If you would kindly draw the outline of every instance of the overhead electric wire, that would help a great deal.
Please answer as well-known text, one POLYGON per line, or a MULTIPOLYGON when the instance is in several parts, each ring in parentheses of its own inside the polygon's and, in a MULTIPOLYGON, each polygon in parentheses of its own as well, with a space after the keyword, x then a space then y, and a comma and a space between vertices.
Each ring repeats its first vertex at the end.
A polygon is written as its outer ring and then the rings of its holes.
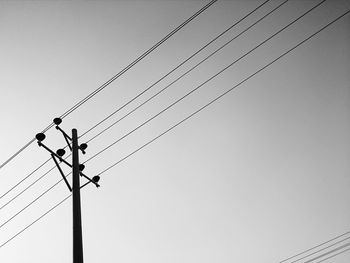
POLYGON ((164 42, 177 32, 183 27, 191 21, 217 1, 218 0, 212 0, 189 18, 179 26, 172 31, 165 37, 145 52, 121 71, 93 92, 91 93, 62 115, 61 114, 61 118, 63 118, 70 114, 73 111, 79 107, 88 100, 92 97, 94 96, 102 90, 108 85, 123 74, 149 54, 164 42))
POLYGON ((306 38, 302 41, 273 60, 257 71, 250 75, 246 78, 231 88, 200 108, 179 122, 174 125, 143 145, 115 163, 111 165, 96 175, 100 175, 99 176, 106 172, 123 161, 139 151, 161 137, 169 132, 195 115, 215 102, 220 99, 227 94, 253 77, 286 55, 301 45, 306 42, 319 33, 340 19, 346 15, 350 12, 350 10, 347 11, 332 21, 306 38))
MULTIPOLYGON (((261 42, 256 46, 234 61, 219 71, 186 94, 147 120, 135 128, 118 139, 85 161, 84 163, 88 162, 108 149, 145 125, 178 103, 193 93, 198 90, 207 83, 219 75, 245 57, 258 48, 289 27, 319 6, 327 0, 323 0, 321 1, 288 24, 261 42)), ((16 216, 22 212, 49 191, 47 191, 43 194, 42 194, 27 206, 4 223, 9 222, 16 216)), ((60 182, 64 179, 60 179, 55 185, 51 186, 50 190, 60 182)), ((0 229, 1 227, 6 224, 1 224, 0 229)))
MULTIPOLYGON (((173 72, 192 58, 211 44, 235 26, 260 8, 271 0, 267 0, 261 4, 242 18, 229 27, 206 44, 185 60, 147 88, 120 107, 111 114, 106 117, 81 135, 80 134, 79 139, 95 128, 111 117, 132 102, 149 90, 158 83, 173 72)), ((191 71, 198 66, 208 59, 217 52, 255 25, 272 13, 287 2, 290 0, 286 0, 258 20, 238 35, 219 48, 189 70, 167 86, 155 95, 150 98, 130 112, 122 117, 99 133, 88 140, 87 143, 88 143, 99 136, 107 130, 132 113, 158 95, 172 85, 191 71)), ((2 206, 1 205, 0 210, 6 206, 37 182, 45 176, 50 171, 54 169, 53 167, 23 190, 2 206)), ((28 178, 36 171, 46 163, 52 159, 50 158, 47 160, 37 168, 18 183, 0 197, 0 199, 3 197, 28 178)))
POLYGON ((21 191, 14 196, 5 203, 4 204, 0 206, 0 210, 1 210, 11 203, 20 196, 34 185, 43 178, 50 172, 56 168, 56 166, 54 166, 52 167, 30 184, 21 191))
MULTIPOLYGON (((103 84, 73 106, 68 110, 61 115, 60 118, 64 118, 74 111, 89 100, 94 96, 101 91, 118 78, 143 59, 156 49, 186 25, 216 2, 219 0, 212 0, 177 27, 174 29, 163 38, 146 51, 140 56, 103 84)), ((33 138, 4 162, 0 165, 0 169, 6 165, 25 149, 30 145, 37 139, 33 138)), ((42 132, 43 134, 55 125, 52 123, 46 127, 42 132)))
POLYGON ((15 238, 27 229, 37 222, 52 211, 60 205, 70 197, 72 196, 70 195, 69 195, 66 197, 54 206, 52 207, 47 211, 39 217, 24 228, 20 231, 15 234, 15 235, 8 239, 3 243, 0 245, 0 249, 1 248, 7 244, 9 242, 15 238))
MULTIPOLYGON (((118 161, 100 172, 98 175, 100 175, 106 172, 111 169, 115 166, 128 158, 139 151, 155 141, 172 130, 192 117, 210 105, 217 101, 230 92, 250 79, 267 68, 274 63, 297 48, 334 23, 339 20, 346 15, 350 13, 350 9, 341 15, 324 26, 285 52, 249 76, 220 95, 191 114, 157 136, 118 161)), ((42 215, 37 219, 6 241, 0 245, 0 249, 2 247, 32 225, 37 222, 46 215, 61 204, 71 196, 67 196, 66 198, 61 201, 42 215)))
MULTIPOLYGON (((132 110, 108 126, 88 140, 87 143, 98 137, 106 131, 134 112, 153 99, 166 90, 175 83, 179 80, 181 79, 193 70, 210 58, 229 44, 257 24, 270 15, 290 0, 285 0, 266 14, 251 25, 221 46, 192 67, 188 70, 178 77, 173 81, 148 99, 132 110)), ((112 114, 108 116, 108 118, 112 116, 115 112, 112 113, 112 114)), ((103 121, 107 119, 106 117, 103 121)))
POLYGON ((326 253, 319 255, 311 259, 304 262, 302 263, 308 263, 313 262, 313 261, 321 258, 325 256, 335 252, 344 248, 350 246, 350 243, 347 243, 334 249, 326 252, 326 253))
POLYGON ((281 263, 282 263, 299 256, 308 252, 322 246, 331 242, 349 234, 350 234, 350 231, 348 231, 344 233, 333 238, 328 240, 313 247, 303 251, 299 253, 289 257, 281 261, 278 262, 281 263))
MULTIPOLYGON (((147 88, 127 102, 117 109, 112 113, 96 124, 90 128, 81 135, 80 134, 79 139, 91 131, 111 117, 118 112, 131 103, 139 97, 145 93, 161 81, 172 73, 191 59, 206 48, 207 47, 218 39, 241 22, 268 2, 271 0, 266 0, 261 4, 253 10, 251 11, 246 15, 237 21, 232 25, 226 29, 210 41, 199 49, 194 53, 174 68, 164 75, 159 79, 147 88)), ((1 196, 0 195, 0 199, 6 195, 16 187, 28 178, 35 172, 45 164, 52 159, 50 158, 49 158, 37 168, 32 172, 15 185, 1 196)), ((88 142, 92 140, 91 138, 88 142)))
POLYGON ((21 213, 36 202, 43 196, 50 191, 62 181, 64 179, 60 179, 60 180, 51 186, 41 194, 33 200, 23 208, 16 213, 0 225, 0 229, 10 222, 11 221, 21 213))
POLYGON ((8 190, 0 196, 0 200, 1 199, 17 187, 28 178, 31 176, 42 167, 52 159, 50 158, 48 159, 36 168, 25 177, 22 179, 8 190))
POLYGON ((334 254, 326 258, 316 262, 316 263, 320 263, 332 258, 339 255, 344 253, 348 251, 350 251, 350 248, 346 249, 340 252, 334 254))
MULTIPOLYGON (((297 19, 272 36, 250 51, 245 54, 223 69, 194 89, 152 117, 120 138, 112 144, 95 154, 84 162, 85 164, 120 141, 124 139, 128 136, 148 123, 155 118, 160 115, 197 90, 227 69, 232 66, 261 45, 269 40, 295 22, 302 17, 302 16, 297 19)), ((112 126, 123 119, 142 106, 168 88, 173 84, 186 75, 201 64, 219 51, 248 30, 265 18, 276 10, 284 4, 290 0, 286 0, 280 4, 261 18, 233 38, 217 49, 209 55, 179 77, 149 99, 124 116, 112 125, 112 126)), ((52 167, 51 169, 46 172, 40 177, 0 207, 0 211, 2 209, 12 202, 40 180, 56 167, 52 167)), ((108 129, 104 129, 103 131, 96 135, 87 142, 89 142, 99 136, 108 129)), ((107 127, 110 128, 111 126, 107 127)))
POLYGON ((334 243, 325 247, 315 251, 302 257, 288 263, 294 263, 299 261, 316 254, 322 251, 330 248, 347 240, 350 239, 350 237, 346 237, 348 238, 345 238, 334 243))
POLYGON ((79 138, 83 136, 94 129, 101 124, 107 120, 121 110, 134 101, 164 79, 172 73, 179 68, 198 54, 218 39, 236 26, 241 22, 259 9, 271 0, 266 0, 261 4, 257 7, 241 18, 232 25, 226 29, 214 38, 199 49, 167 73, 140 93, 114 111, 99 122, 80 135, 79 138))
POLYGON ((328 0, 323 0, 317 4, 294 20, 279 30, 250 50, 216 73, 186 94, 150 118, 135 128, 118 139, 106 147, 89 158, 83 163, 85 163, 89 161, 102 153, 120 141, 139 129, 175 105, 193 93, 218 76, 241 60, 261 46, 289 27, 309 13, 322 4, 328 0))

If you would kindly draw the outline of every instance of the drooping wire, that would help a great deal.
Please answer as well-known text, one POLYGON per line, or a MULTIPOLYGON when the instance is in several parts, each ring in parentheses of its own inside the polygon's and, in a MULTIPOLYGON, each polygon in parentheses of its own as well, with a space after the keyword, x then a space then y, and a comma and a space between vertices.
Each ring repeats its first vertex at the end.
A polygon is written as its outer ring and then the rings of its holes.
MULTIPOLYGON (((344 13, 321 28, 311 35, 300 42, 296 45, 285 52, 246 78, 213 100, 203 106, 202 107, 171 127, 143 145, 132 152, 115 163, 100 172, 98 175, 100 175, 106 172, 136 153, 166 134, 195 115, 230 92, 250 79, 270 66, 274 63, 294 50, 298 47, 305 43, 325 29, 339 20, 346 15, 350 13, 350 9, 344 13)), ((42 215, 37 219, 6 241, 0 245, 0 248, 16 237, 21 233, 27 229, 61 204, 71 196, 67 196, 66 198, 61 201, 42 215)))
POLYGON ((315 9, 322 4, 328 0, 323 0, 317 4, 307 11, 279 30, 250 50, 219 71, 208 79, 174 102, 155 115, 150 118, 132 130, 109 145, 89 158, 83 163, 85 163, 91 160, 116 144, 148 123, 174 106, 178 103, 198 90, 206 84, 221 74, 228 69, 247 56, 258 48, 266 43, 280 33, 314 10, 315 9))
MULTIPOLYGON (((281 7, 283 5, 289 1, 290 0, 285 0, 285 1, 281 3, 276 7, 270 11, 251 25, 231 39, 214 51, 188 70, 162 89, 145 101, 125 115, 117 120, 94 136, 87 141, 87 143, 88 143, 98 137, 102 134, 121 121, 137 110, 150 101, 166 90, 193 70, 206 61, 233 41, 246 32, 254 26, 270 15, 275 11, 281 7)), ((107 119, 113 115, 116 111, 110 115, 106 118, 103 121, 107 119)))
POLYGON ((48 159, 36 168, 30 173, 25 177, 17 183, 4 193, 0 196, 0 200, 1 199, 17 187, 28 178, 31 176, 42 167, 52 159, 48 159))
POLYGON ((349 234, 350 234, 350 231, 346 232, 331 239, 317 245, 309 249, 303 251, 299 253, 289 257, 281 261, 278 262, 281 263, 282 263, 292 259, 308 252, 322 246, 331 242, 340 238, 349 234))
POLYGON ((337 251, 347 247, 350 246, 350 243, 347 243, 334 249, 326 252, 311 259, 304 262, 305 263, 309 263, 321 258, 337 251))
POLYGON ((212 0, 179 26, 177 27, 172 31, 165 37, 145 52, 139 57, 121 71, 93 92, 91 93, 62 115, 61 114, 61 118, 63 118, 70 114, 73 111, 79 107, 102 90, 112 82, 123 74, 140 61, 144 58, 168 39, 191 21, 203 12, 218 0, 212 0))
POLYGON ((48 170, 42 175, 39 177, 25 188, 14 196, 0 207, 0 211, 1 210, 11 203, 25 192, 38 182, 53 170, 57 167, 54 167, 56 166, 52 167, 48 170))
POLYGON ((1 248, 7 244, 9 242, 15 238, 27 229, 37 222, 52 211, 68 199, 68 198, 72 196, 70 195, 66 197, 54 206, 52 207, 47 211, 35 220, 20 231, 18 232, 13 236, 0 245, 0 249, 1 248))
MULTIPOLYGON (((289 263, 294 263, 299 261, 316 254, 320 252, 330 248, 347 240, 350 239, 350 237, 348 237, 343 239, 342 239, 323 248, 317 250, 302 257, 292 261, 289 263)), ((349 242, 348 244, 350 244, 349 242)))
POLYGON ((101 175, 131 156, 144 148, 158 139, 172 130, 192 117, 206 108, 226 95, 230 92, 244 83, 253 77, 257 74, 264 70, 274 63, 294 50, 298 47, 306 42, 325 29, 346 15, 349 14, 350 10, 347 11, 320 29, 315 32, 305 39, 273 60, 257 71, 250 75, 246 78, 231 88, 200 108, 182 120, 160 134, 140 147, 115 163, 111 165, 97 174, 97 175, 101 175))
MULTIPOLYGON (((174 102, 141 124, 129 132, 100 151, 85 161, 84 163, 88 162, 93 159, 125 138, 151 121, 184 99, 199 89, 207 83, 219 75, 252 52, 264 44, 296 22, 312 11, 327 0, 323 0, 295 19, 263 41, 240 57, 219 71, 208 79, 174 102)), ((0 226, 0 228, 9 222, 16 216, 22 212, 31 205, 44 195, 47 191, 41 195, 32 202, 27 206, 0 226)), ((63 179, 57 182, 54 186, 63 180, 63 179)), ((205 106, 206 107, 216 100, 215 100, 205 106)), ((220 95, 217 99, 222 97, 220 95)), ((236 87, 229 90, 230 91, 236 87)), ((52 186, 50 190, 54 187, 52 186)))
POLYGON ((339 255, 344 253, 348 251, 350 251, 350 248, 346 249, 337 253, 334 254, 328 257, 316 262, 316 263, 320 263, 332 258, 339 255))
MULTIPOLYGON (((184 22, 174 29, 140 56, 119 72, 110 79, 77 103, 61 115, 60 118, 62 119, 66 117, 97 94, 126 72, 156 49, 186 25, 202 13, 218 0, 212 0, 208 3, 184 22)), ((33 138, 32 139, 0 165, 0 169, 6 165, 36 140, 37 139, 33 138)), ((41 132, 44 133, 53 127, 55 124, 51 123, 41 132)))
POLYGON ((262 7, 264 5, 270 1, 271 0, 267 0, 261 4, 253 10, 251 11, 232 25, 226 29, 214 38, 199 49, 194 53, 179 64, 174 68, 164 75, 159 79, 147 88, 127 102, 114 111, 99 122, 80 135, 79 138, 83 136, 91 131, 107 120, 121 110, 134 101, 164 79, 179 68, 198 54, 218 39, 236 26, 240 23, 245 19, 262 7))
MULTIPOLYGON (((302 18, 327 0, 323 0, 285 26, 253 48, 225 67, 212 76, 192 90, 153 116, 132 130, 121 137, 117 140, 89 158, 83 163, 86 163, 93 159, 116 144, 130 135, 154 119, 159 116, 196 91, 231 67, 239 61, 267 42, 296 22, 302 18)), ((47 192, 45 192, 23 209, 21 210, 8 220, 4 224, 0 225, 0 229, 6 224, 10 222, 13 218, 17 216, 40 198, 47 192)), ((55 185, 56 185, 64 179, 60 179, 55 185)), ((11 203, 12 201, 17 197, 15 197, 11 199, 11 203)), ((7 201, 6 205, 10 203, 7 201)), ((52 189, 53 187, 49 188, 52 189)))
MULTIPOLYGON (((261 4, 242 18, 240 19, 209 42, 202 47, 193 54, 178 65, 146 89, 120 107, 111 114, 106 117, 81 135, 78 137, 80 138, 87 134, 115 114, 128 105, 161 81, 162 80, 188 61, 207 47, 219 38, 230 30, 235 26, 260 8, 271 0, 267 0, 261 4)), ((109 126, 87 141, 88 143, 98 137, 113 126, 128 116, 142 106, 157 96, 190 72, 208 59, 220 50, 230 43, 259 22, 276 10, 284 4, 290 0, 286 0, 275 8, 239 34, 204 59, 182 75, 174 81, 168 85, 159 92, 127 114, 109 126)), ((1 205, 0 210, 6 206, 28 189, 35 184, 51 171, 55 168, 53 167, 27 187, 22 191, 15 196, 2 206, 1 205)), ((37 168, 18 183, 1 196, 0 199, 6 195, 15 188, 32 175, 32 174, 49 161, 52 159, 50 158, 47 160, 37 168)))
POLYGON ((64 179, 61 179, 61 180, 57 182, 51 186, 41 194, 33 200, 23 208, 0 225, 0 230, 3 227, 16 217, 25 210, 36 202, 43 196, 50 191, 62 181, 64 179))
MULTIPOLYGON (((84 164, 88 162, 96 157, 114 145, 127 137, 163 113, 187 97, 213 79, 235 64, 253 51, 260 46, 281 32, 301 18, 302 16, 292 22, 286 27, 283 28, 279 31, 245 54, 215 74, 210 78, 182 97, 155 115, 120 138, 116 141, 95 154, 84 162, 84 164)), ((145 102, 141 104, 141 106, 152 99, 158 95, 188 73, 201 64, 224 47, 226 46, 249 29, 255 25, 270 14, 288 1, 286 0, 249 27, 233 38, 218 49, 202 60, 189 70, 183 74, 178 78, 174 81, 168 85, 145 102)), ((11 199, 0 207, 0 211, 2 209, 12 202, 40 180, 56 167, 53 167, 48 171, 11 199)), ((9 222, 15 217, 29 207, 33 202, 21 210, 8 220, 4 224, 0 225, 0 228, 9 222)), ((39 197, 33 201, 35 202, 44 195, 40 195, 39 197)), ((97 135, 88 141, 88 142, 97 137, 97 135)), ((126 115, 122 119, 130 114, 130 112, 126 115)), ((54 184, 57 185, 61 180, 54 184)), ((140 107, 140 106, 131 112, 131 113, 140 107)), ((103 133, 99 133, 98 136, 102 134, 103 133)), ((68 158, 69 156, 65 157, 68 158)))

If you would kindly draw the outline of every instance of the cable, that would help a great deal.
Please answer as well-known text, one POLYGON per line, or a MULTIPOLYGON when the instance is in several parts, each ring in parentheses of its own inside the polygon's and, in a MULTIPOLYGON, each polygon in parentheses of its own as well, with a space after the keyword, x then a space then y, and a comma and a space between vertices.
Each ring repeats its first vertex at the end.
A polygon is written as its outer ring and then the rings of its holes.
POLYGON ((49 209, 48 211, 43 214, 38 218, 24 228, 9 239, 5 241, 5 242, 0 245, 0 249, 1 248, 7 244, 9 242, 15 238, 31 226, 37 222, 52 211, 60 205, 70 197, 72 196, 70 195, 69 195, 54 206, 49 209))
MULTIPOLYGON (((94 96, 101 91, 118 78, 143 59, 147 56, 176 33, 182 28, 202 13, 218 0, 212 0, 189 18, 169 33, 163 38, 155 44, 149 49, 136 59, 114 76, 91 93, 81 100, 68 110, 59 117, 62 119, 66 117, 94 96)), ((6 165, 25 149, 36 140, 33 138, 15 153, 4 162, 0 165, 0 169, 6 165)), ((42 132, 43 134, 55 125, 52 123, 46 127, 42 132)))
MULTIPOLYGON (((135 108, 125 115, 117 120, 94 136, 87 141, 87 143, 98 137, 106 131, 137 110, 167 89, 179 80, 181 79, 189 73, 207 60, 219 51, 221 50, 229 44, 261 21, 272 13, 278 9, 283 5, 289 1, 290 0, 286 0, 280 4, 250 26, 234 37, 221 46, 194 66, 192 67, 173 81, 165 87, 135 108)), ((109 118, 110 117, 122 108, 119 108, 119 109, 98 123, 98 125, 109 118)))
MULTIPOLYGON (((1 210, 11 203, 21 195, 34 185, 48 174, 57 167, 55 166, 53 166, 42 175, 25 188, 13 197, 0 207, 0 211, 1 210)), ((1 196, 0 199, 3 197, 16 187, 26 179, 30 177, 32 174, 49 161, 51 160, 51 158, 47 160, 37 168, 33 171, 27 176, 1 196)), ((68 159, 71 155, 70 153, 69 155, 64 158, 64 160, 68 159)), ((64 148, 68 147, 69 146, 65 146, 64 148)))
POLYGON ((315 263, 320 263, 332 258, 339 255, 344 253, 350 250, 350 248, 347 249, 342 251, 332 255, 333 256, 330 256, 315 263))
MULTIPOLYGON (((257 74, 264 70, 277 61, 294 50, 298 47, 303 44, 322 31, 346 15, 350 13, 350 9, 344 13, 314 33, 300 42, 296 45, 285 52, 252 74, 247 77, 243 80, 231 88, 197 110, 185 118, 157 136, 129 154, 100 172, 98 175, 101 175, 139 151, 155 141, 192 117, 227 94, 253 77, 257 74)), ((47 212, 40 217, 29 225, 23 229, 14 236, 0 245, 0 248, 11 240, 16 236, 17 236, 30 226, 46 215, 50 211, 51 211, 64 201, 65 199, 57 204, 47 212)))
POLYGON ((10 222, 12 220, 26 209, 32 205, 37 201, 43 196, 51 190, 60 183, 63 179, 60 179, 59 181, 54 184, 46 190, 36 198, 33 200, 23 208, 20 210, 15 214, 0 225, 0 229, 10 222))
MULTIPOLYGON (((96 127, 109 118, 114 114, 123 108, 144 93, 163 79, 190 59, 193 57, 214 41, 227 32, 244 19, 254 12, 259 8, 268 2, 270 0, 267 0, 237 22, 235 23, 216 37, 184 61, 172 70, 165 75, 159 80, 128 102, 101 121, 95 125, 79 137, 85 136, 84 135, 96 127)), ((286 0, 260 19, 253 24, 234 38, 218 49, 184 74, 168 85, 166 87, 136 108, 120 119, 89 140, 88 139, 87 143, 99 136, 107 130, 129 115, 158 95, 173 84, 191 71, 217 52, 256 24, 276 10, 290 0, 286 0)), ((3 205, 0 207, 0 211, 2 209, 12 202, 40 180, 51 171, 55 168, 53 167, 19 193, 3 205)), ((0 198, 0 199, 12 190, 22 182, 30 176, 37 170, 50 160, 49 159, 41 165, 32 172, 4 194, 0 198)))
POLYGON ((17 183, 8 190, 3 194, 0 196, 0 200, 1 199, 9 193, 19 185, 32 175, 48 162, 52 159, 48 159, 40 165, 24 178, 17 183))
MULTIPOLYGON (((295 19, 291 22, 286 25, 256 46, 234 61, 219 71, 208 79, 174 102, 141 124, 115 141, 95 154, 83 163, 86 163, 93 159, 122 140, 148 123, 154 119, 159 116, 172 107, 199 89, 207 83, 219 75, 245 57, 258 48, 280 33, 312 11, 327 0, 323 0, 295 19)), ((7 223, 20 213, 24 211, 24 208, 18 213, 4 223, 7 223)), ((56 186, 62 179, 55 184, 56 186)), ((0 225, 0 229, 1 228, 4 224, 0 225)), ((30 206, 26 206, 25 209, 28 207, 30 206)), ((39 199, 38 197, 35 201, 39 199)), ((40 196, 39 197, 43 196, 43 194, 40 196)))
MULTIPOLYGON (((79 136, 79 138, 83 137, 85 135, 89 132, 94 129, 108 119, 128 105, 146 92, 161 81, 187 62, 211 44, 238 24, 250 15, 256 11, 268 2, 271 0, 267 0, 261 4, 242 18, 240 19, 221 33, 202 47, 193 54, 178 65, 158 80, 146 89, 133 98, 109 115, 79 136)), ((0 197, 0 199, 10 192, 11 191, 21 183, 29 177, 36 171, 46 163, 52 159, 50 158, 47 160, 27 176, 0 197)))
POLYGON ((313 255, 318 253, 331 247, 345 241, 346 240, 350 239, 350 237, 346 237, 348 238, 345 238, 330 245, 318 250, 314 252, 304 256, 296 260, 290 262, 290 263, 294 263, 306 258, 313 255))
POLYGON ((102 90, 108 85, 127 71, 133 66, 144 58, 150 53, 182 28, 200 14, 217 1, 218 0, 212 0, 193 15, 179 26, 172 31, 165 37, 160 41, 158 42, 148 50, 117 74, 114 76, 100 87, 93 92, 91 93, 62 115, 61 114, 61 118, 63 118, 67 116, 73 111, 79 107, 88 100, 92 97, 94 96, 102 90))
POLYGON ((240 19, 217 36, 199 49, 194 53, 174 68, 164 75, 159 79, 147 88, 117 109, 109 115, 99 122, 90 128, 81 135, 80 134, 79 138, 83 136, 94 129, 101 124, 107 120, 125 107, 138 98, 157 84, 172 73, 191 59, 199 53, 222 36, 241 22, 260 8, 268 2, 271 0, 267 0, 251 11, 246 15, 240 19))
POLYGON ((225 71, 258 48, 286 29, 302 18, 306 15, 325 2, 327 0, 323 0, 317 4, 294 20, 276 32, 256 46, 234 61, 219 71, 208 79, 174 102, 138 126, 115 141, 94 155, 88 159, 83 163, 85 163, 91 160, 119 142, 151 121, 184 99, 189 96, 193 93, 225 71))
POLYGON ((201 111, 220 99, 227 94, 253 77, 257 74, 264 70, 277 61, 294 50, 295 49, 306 42, 319 33, 346 15, 349 14, 350 10, 344 13, 311 35, 287 51, 258 70, 231 88, 200 108, 191 114, 157 136, 132 152, 115 163, 111 165, 96 175, 100 175, 99 176, 106 172, 123 161, 144 148, 158 139, 172 130, 192 117, 201 111))
MULTIPOLYGON (((190 72, 208 59, 216 53, 234 40, 265 18, 283 5, 290 0, 286 0, 275 8, 243 31, 239 34, 227 42, 222 46, 197 64, 174 81, 172 82, 160 91, 147 100, 124 116, 88 140, 87 143, 88 143, 98 137, 113 126, 125 118, 157 96, 190 72)), ((101 121, 96 124, 91 128, 78 137, 80 138, 82 137, 92 130, 115 114, 136 99, 174 71, 192 58, 201 51, 212 43, 239 23, 244 19, 257 10, 265 4, 271 0, 267 0, 252 11, 236 22, 213 39, 181 63, 153 84, 123 105, 116 110, 101 121)), ((10 200, 7 203, 0 207, 0 210, 6 206, 14 200, 33 185, 43 178, 50 171, 54 169, 52 167, 51 169, 10 200)), ((49 158, 48 160, 22 180, 0 197, 0 199, 7 194, 31 175, 42 166, 51 159, 49 158)))
POLYGON ((296 257, 306 253, 307 252, 308 252, 314 249, 324 245, 330 242, 340 238, 341 237, 342 237, 350 233, 350 231, 346 232, 331 239, 317 245, 309 249, 303 251, 290 257, 285 259, 281 261, 278 262, 281 263, 282 263, 296 257))
POLYGON ((339 247, 329 251, 325 253, 315 257, 315 258, 305 261, 304 263, 309 263, 315 260, 323 257, 339 250, 344 248, 348 246, 350 246, 350 243, 347 243, 339 247))
POLYGON ((50 172, 56 168, 55 166, 51 168, 38 178, 25 188, 17 194, 4 204, 0 207, 0 211, 1 210, 11 203, 21 195, 34 185, 44 177, 50 172))

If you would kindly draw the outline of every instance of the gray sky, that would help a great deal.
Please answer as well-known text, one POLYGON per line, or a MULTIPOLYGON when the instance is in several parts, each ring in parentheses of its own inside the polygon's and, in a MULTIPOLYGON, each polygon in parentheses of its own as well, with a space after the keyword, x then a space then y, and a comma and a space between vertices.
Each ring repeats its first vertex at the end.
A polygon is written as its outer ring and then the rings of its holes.
MULTIPOLYGON (((327 29, 192 118, 102 175, 100 188, 86 187, 82 192, 84 254, 85 262, 150 262, 154 263, 201 262, 276 262, 350 230, 350 164, 350 87, 349 16, 345 16, 327 29)), ((208 1, 151 1, 0 1, 0 87, 1 141, 0 162, 4 161, 52 121, 123 68, 207 3, 208 1)), ((65 119, 61 125, 68 133, 74 126, 81 134, 160 78, 263 1, 226 1, 216 3, 129 71, 65 119)), ((236 84, 350 8, 347 0, 328 0, 318 8, 156 119, 86 164, 86 174, 93 176, 130 153, 236 84)), ((90 143, 86 154, 80 157, 84 161, 194 88, 320 1, 291 0, 282 7, 139 110, 90 143)), ((51 213, 0 249, 0 262, 70 262, 72 258, 71 198, 51 213)), ((282 2, 272 0, 263 7, 128 107, 81 139, 86 141, 164 87, 209 54, 282 2)), ((34 143, 0 171, 1 194, 27 175, 50 156, 34 143)), ((68 188, 62 183, 1 229, 0 243, 5 241, 68 195, 68 188)), ((0 222, 4 222, 59 179, 58 171, 54 170, 9 205, 0 210, 0 222)), ((0 206, 51 168, 54 163, 50 162, 0 201, 0 206)), ((64 146, 64 141, 54 128, 47 132, 46 144, 55 149, 64 146)), ((338 263, 350 262, 349 252, 328 261, 338 263)))

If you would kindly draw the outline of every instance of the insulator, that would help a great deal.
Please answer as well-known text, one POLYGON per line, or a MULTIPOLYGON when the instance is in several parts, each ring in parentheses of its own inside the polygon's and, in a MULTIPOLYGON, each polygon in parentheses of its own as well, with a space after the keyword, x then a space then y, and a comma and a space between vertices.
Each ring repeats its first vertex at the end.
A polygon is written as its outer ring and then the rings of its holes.
POLYGON ((35 134, 37 135, 35 136, 38 141, 43 141, 46 137, 44 133, 37 133, 39 134, 35 134))
POLYGON ((62 155, 63 157, 65 153, 66 153, 64 149, 58 149, 56 152, 58 156, 62 157, 62 155))
POLYGON ((62 123, 62 119, 60 118, 55 118, 53 121, 55 125, 58 125, 62 123))

